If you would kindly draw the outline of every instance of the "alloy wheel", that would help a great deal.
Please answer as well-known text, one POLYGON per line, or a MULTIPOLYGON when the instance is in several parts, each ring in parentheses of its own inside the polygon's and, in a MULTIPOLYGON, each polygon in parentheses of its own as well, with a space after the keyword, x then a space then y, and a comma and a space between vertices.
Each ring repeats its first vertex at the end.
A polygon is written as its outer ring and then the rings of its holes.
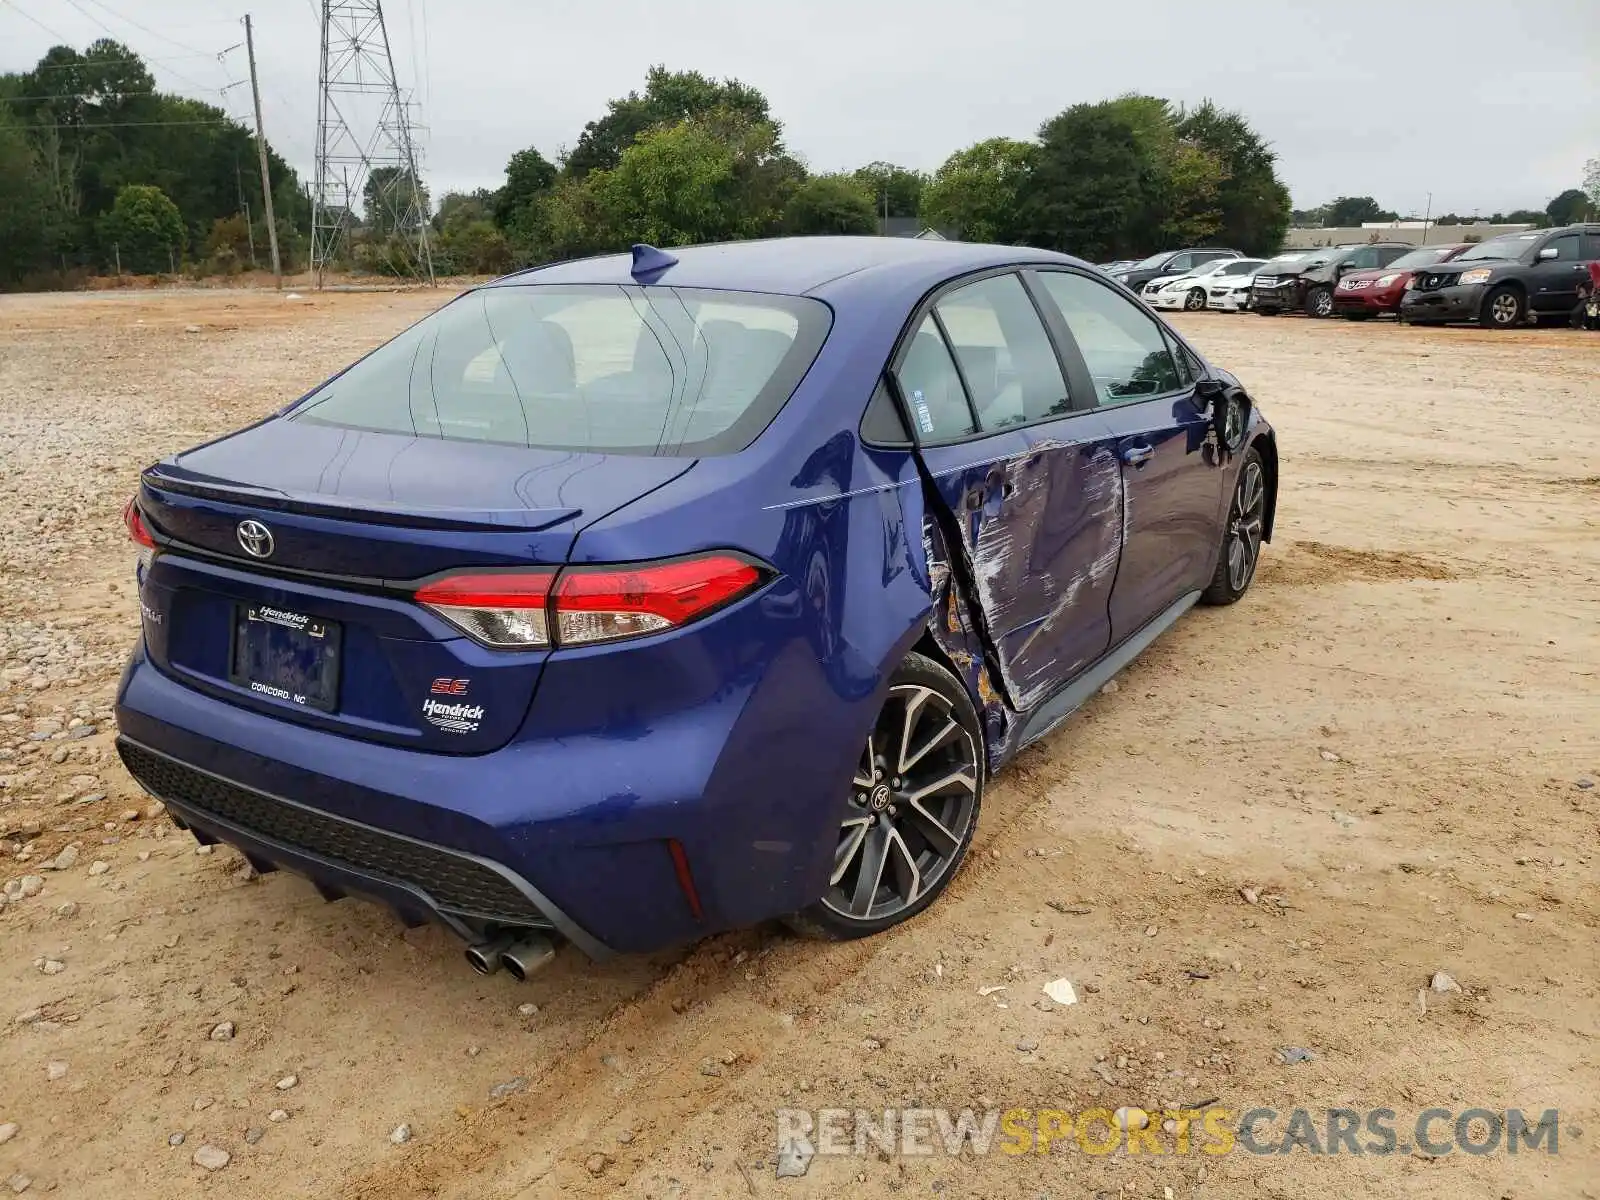
POLYGON ((878 921, 912 907, 935 888, 958 860, 975 816, 979 774, 976 741, 960 721, 949 700, 935 690, 916 682, 893 686, 864 749, 852 782, 849 814, 842 825, 824 906, 852 921, 878 921))
POLYGON ((1190 290, 1186 295, 1184 308, 1189 311, 1197 311, 1204 308, 1206 303, 1205 293, 1203 289, 1196 288, 1190 290))
POLYGON ((1265 494, 1263 470, 1252 454, 1242 469, 1230 509, 1227 555, 1229 584, 1235 592, 1243 591, 1250 581, 1258 561, 1262 536, 1265 494))
POLYGON ((1333 311, 1333 298, 1331 293, 1325 289, 1318 289, 1314 295, 1312 305, 1314 315, 1318 317, 1329 317, 1333 311))
POLYGON ((1518 317, 1520 305, 1516 296, 1507 290, 1494 297, 1491 307, 1491 316, 1496 324, 1504 326, 1514 324, 1518 317))

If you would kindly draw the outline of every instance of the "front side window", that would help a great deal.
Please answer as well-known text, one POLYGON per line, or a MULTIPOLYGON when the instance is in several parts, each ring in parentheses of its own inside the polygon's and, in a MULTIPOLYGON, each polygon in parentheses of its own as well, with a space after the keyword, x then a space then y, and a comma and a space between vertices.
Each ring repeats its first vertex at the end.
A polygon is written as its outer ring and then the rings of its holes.
POLYGON ((412 436, 594 452, 688 456, 737 452, 755 439, 781 408, 821 348, 831 320, 827 307, 811 299, 663 287, 506 285, 478 289, 439 310, 323 386, 290 414, 291 419, 412 436))
POLYGON ((1079 275, 1063 272, 1040 272, 1039 277, 1049 298, 1056 304, 1084 358, 1095 387, 1097 404, 1104 406, 1136 402, 1181 390, 1183 385, 1160 325, 1143 309, 1111 289, 1079 275))
POLYGON ((919 438, 924 441, 946 440, 975 433, 976 427, 954 360, 931 314, 924 318, 907 348, 895 375, 919 438))
POLYGON ((1195 261, 1195 255, 1186 253, 1175 256, 1165 267, 1168 272, 1189 270, 1195 261))
POLYGON ((1575 233, 1561 235, 1550 240, 1541 251, 1553 248, 1558 252, 1553 256, 1546 256, 1557 261, 1570 262, 1578 261, 1580 257, 1580 236, 1575 233))
POLYGON ((1010 274, 990 277, 960 288, 939 299, 935 307, 960 366, 983 432, 991 432, 1065 414, 1069 410, 1068 393, 1052 344, 1019 276, 1010 274))

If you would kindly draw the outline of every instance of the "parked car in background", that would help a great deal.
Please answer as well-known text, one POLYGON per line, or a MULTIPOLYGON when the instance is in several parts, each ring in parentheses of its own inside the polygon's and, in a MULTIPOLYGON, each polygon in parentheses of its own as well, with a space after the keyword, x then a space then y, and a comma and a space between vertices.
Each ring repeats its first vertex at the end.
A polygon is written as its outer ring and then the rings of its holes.
POLYGON ((1522 325, 1529 317, 1566 319, 1578 303, 1579 285, 1588 279, 1587 263, 1600 260, 1600 224, 1586 224, 1503 235, 1472 246, 1450 262, 1416 271, 1400 305, 1401 319, 1415 324, 1475 321, 1485 328, 1505 329, 1522 325))
POLYGON ((1108 274, 1114 275, 1123 272, 1136 265, 1136 260, 1114 260, 1114 261, 1097 265, 1098 269, 1108 274))
POLYGON ((1387 267, 1351 271, 1340 278, 1333 295, 1334 310, 1347 319, 1363 319, 1382 314, 1397 314, 1404 294, 1416 269, 1450 261, 1471 247, 1472 243, 1452 243, 1417 248, 1393 260, 1387 267))
POLYGON ((1311 250, 1298 257, 1283 255, 1261 269, 1253 284, 1251 306, 1257 313, 1270 316, 1289 311, 1302 311, 1313 317, 1328 317, 1334 314, 1333 294, 1338 280, 1352 271, 1384 267, 1413 248, 1408 243, 1355 243, 1311 250))
POLYGON ((1222 280, 1248 280, 1265 260, 1250 258, 1216 260, 1196 269, 1189 274, 1164 281, 1157 280, 1147 284, 1142 298, 1155 309, 1165 310, 1203 311, 1208 305, 1207 289, 1214 282, 1222 280))
POLYGON ((1227 248, 1197 247, 1174 251, 1168 251, 1153 255, 1122 271, 1114 273, 1115 278, 1138 293, 1148 282, 1162 276, 1178 276, 1216 259, 1243 257, 1239 251, 1227 248))
POLYGON ((235 844, 260 871, 279 866, 312 877, 324 897, 367 895, 464 937, 474 969, 524 975, 551 959, 557 934, 593 955, 653 950, 776 917, 815 937, 860 938, 915 916, 943 893, 969 850, 989 777, 1061 722, 1198 601, 1227 606, 1246 594, 1273 526, 1279 463, 1273 432, 1236 377, 1209 362, 1147 307, 1086 263, 1044 250, 877 237, 808 237, 606 255, 527 270, 467 291, 285 409, 146 469, 123 517, 135 545, 141 631, 116 694, 117 748, 130 773, 201 841, 235 844))
POLYGON ((1256 275, 1266 268, 1270 260, 1248 260, 1252 265, 1238 273, 1226 272, 1208 281, 1207 309, 1212 311, 1235 312, 1249 311, 1251 292, 1256 275))

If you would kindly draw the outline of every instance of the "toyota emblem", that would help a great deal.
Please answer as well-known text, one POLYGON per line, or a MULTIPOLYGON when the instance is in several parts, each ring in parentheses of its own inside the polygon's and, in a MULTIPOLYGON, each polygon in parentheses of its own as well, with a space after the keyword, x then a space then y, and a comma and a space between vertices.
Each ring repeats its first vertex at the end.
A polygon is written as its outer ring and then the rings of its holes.
POLYGON ((265 525, 258 521, 251 519, 239 523, 236 532, 237 540, 245 552, 253 558, 266 559, 272 555, 275 545, 272 533, 265 525))

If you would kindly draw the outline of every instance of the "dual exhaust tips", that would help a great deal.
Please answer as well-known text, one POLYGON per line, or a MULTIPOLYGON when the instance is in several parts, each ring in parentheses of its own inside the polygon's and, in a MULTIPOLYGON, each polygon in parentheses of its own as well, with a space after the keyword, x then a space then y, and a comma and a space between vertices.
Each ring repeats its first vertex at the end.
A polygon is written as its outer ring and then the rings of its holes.
POLYGON ((469 946, 465 952, 466 959, 474 971, 485 976, 491 975, 503 967, 520 982, 548 965, 555 957, 555 946, 549 938, 533 935, 519 940, 509 935, 488 942, 469 946))

